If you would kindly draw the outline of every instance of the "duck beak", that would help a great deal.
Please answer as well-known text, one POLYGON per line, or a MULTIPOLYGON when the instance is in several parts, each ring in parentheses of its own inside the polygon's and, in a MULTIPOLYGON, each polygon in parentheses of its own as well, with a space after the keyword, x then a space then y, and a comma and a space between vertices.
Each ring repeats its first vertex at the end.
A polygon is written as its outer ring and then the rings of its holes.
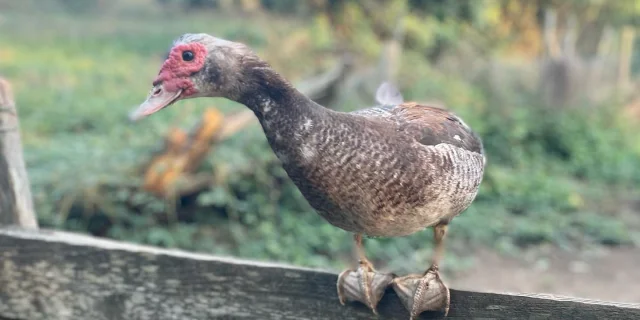
POLYGON ((179 90, 175 92, 172 92, 165 90, 162 84, 157 84, 159 85, 154 86, 144 102, 140 106, 130 113, 129 118, 131 121, 135 121, 139 120, 156 112, 162 109, 167 107, 173 103, 178 100, 183 90, 179 90))

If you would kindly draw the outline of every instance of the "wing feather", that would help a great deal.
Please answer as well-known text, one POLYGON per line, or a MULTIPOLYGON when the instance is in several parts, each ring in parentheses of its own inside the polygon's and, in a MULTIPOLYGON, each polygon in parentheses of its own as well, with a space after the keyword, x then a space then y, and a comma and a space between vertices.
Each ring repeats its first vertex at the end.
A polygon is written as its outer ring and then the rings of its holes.
POLYGON ((420 143, 426 145, 436 145, 445 143, 473 152, 484 154, 484 151, 481 139, 457 116, 451 112, 441 108, 413 103, 404 103, 395 107, 391 111, 392 117, 395 118, 401 131, 403 131, 412 136, 420 143))

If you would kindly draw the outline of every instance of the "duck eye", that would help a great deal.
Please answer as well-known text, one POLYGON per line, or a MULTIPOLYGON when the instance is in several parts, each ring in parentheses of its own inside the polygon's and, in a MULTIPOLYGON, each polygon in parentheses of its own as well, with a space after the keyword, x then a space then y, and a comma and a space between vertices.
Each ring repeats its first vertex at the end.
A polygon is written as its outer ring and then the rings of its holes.
POLYGON ((192 51, 184 51, 182 54, 182 59, 185 61, 192 61, 194 59, 194 55, 192 51))

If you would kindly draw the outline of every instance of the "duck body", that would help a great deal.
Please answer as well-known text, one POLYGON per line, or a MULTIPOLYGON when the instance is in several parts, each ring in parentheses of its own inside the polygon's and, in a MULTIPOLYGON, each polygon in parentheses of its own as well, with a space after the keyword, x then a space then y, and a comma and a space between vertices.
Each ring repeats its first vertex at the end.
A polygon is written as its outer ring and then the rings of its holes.
POLYGON ((301 113, 294 122, 287 124, 296 128, 292 133, 282 132, 282 124, 263 120, 262 125, 271 147, 281 161, 286 172, 312 207, 331 224, 347 231, 375 237, 387 237, 408 235, 436 224, 449 221, 468 207, 476 196, 483 175, 485 159, 481 141, 459 118, 446 110, 410 102, 360 110, 349 113, 338 112, 318 106, 314 112, 301 113))
POLYGON ((243 104, 254 112, 262 127, 269 143, 288 175, 312 207, 331 224, 354 234, 354 244, 359 256, 357 270, 347 269, 338 275, 337 294, 340 302, 358 301, 367 305, 373 312, 387 288, 391 285, 413 320, 425 310, 449 312, 450 294, 438 271, 444 248, 443 244, 449 222, 467 208, 476 197, 483 175, 486 161, 481 140, 462 120, 447 110, 411 102, 405 102, 397 89, 389 84, 380 85, 376 94, 377 106, 352 112, 339 112, 321 106, 302 94, 245 45, 204 34, 184 34, 175 40, 145 101, 129 115, 133 121, 157 112, 180 100, 205 97, 222 97, 243 104), (430 267, 423 273, 398 277, 394 274, 377 272, 364 253, 362 235, 377 237, 391 237, 408 235, 433 226, 434 250, 430 267))

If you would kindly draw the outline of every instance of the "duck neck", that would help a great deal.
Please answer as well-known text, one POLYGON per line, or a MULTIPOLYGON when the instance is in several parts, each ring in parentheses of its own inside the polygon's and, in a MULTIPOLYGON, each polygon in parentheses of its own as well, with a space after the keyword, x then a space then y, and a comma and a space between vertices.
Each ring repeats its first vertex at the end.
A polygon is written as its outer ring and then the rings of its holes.
POLYGON ((326 109, 318 105, 297 90, 286 80, 269 67, 262 66, 253 68, 246 75, 246 87, 236 100, 251 109, 259 120, 269 142, 274 149, 282 149, 288 145, 294 145, 305 136, 303 128, 303 124, 308 121, 313 121, 322 116, 326 109))

